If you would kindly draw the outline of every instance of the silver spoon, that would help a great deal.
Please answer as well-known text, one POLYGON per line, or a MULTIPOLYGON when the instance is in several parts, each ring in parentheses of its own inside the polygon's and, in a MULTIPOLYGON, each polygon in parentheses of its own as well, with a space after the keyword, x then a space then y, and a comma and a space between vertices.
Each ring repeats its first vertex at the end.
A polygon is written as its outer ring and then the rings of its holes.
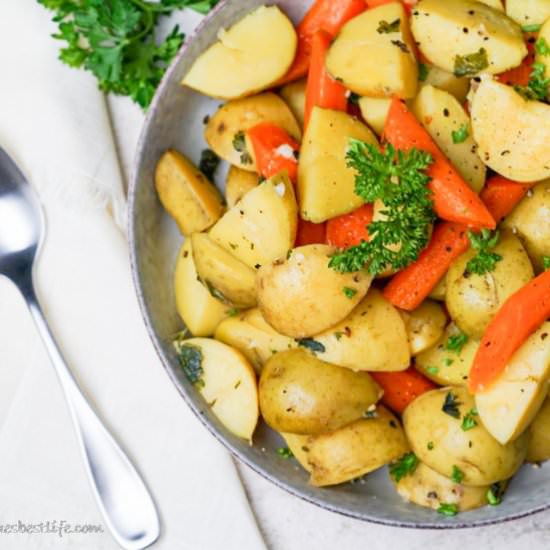
POLYGON ((54 366, 65 395, 73 421, 89 478, 98 506, 111 533, 120 546, 126 550, 141 550, 153 544, 158 538, 160 531, 159 519, 153 500, 139 475, 129 460, 96 415, 83 395, 67 366, 54 340, 38 301, 33 284, 33 266, 44 235, 44 217, 36 195, 19 169, 6 153, 0 147, 0 275, 8 278, 17 287, 24 298, 54 366))

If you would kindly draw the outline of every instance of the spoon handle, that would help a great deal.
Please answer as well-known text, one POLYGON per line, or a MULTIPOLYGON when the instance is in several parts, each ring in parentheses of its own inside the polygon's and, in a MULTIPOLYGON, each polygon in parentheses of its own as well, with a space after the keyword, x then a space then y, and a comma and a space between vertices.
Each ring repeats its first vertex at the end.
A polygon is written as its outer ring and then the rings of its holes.
POLYGON ((37 298, 32 281, 28 281, 26 285, 19 285, 35 323, 55 368, 69 407, 91 485, 100 510, 108 527, 118 544, 125 550, 141 550, 153 544, 160 534, 160 525, 158 515, 152 498, 135 468, 99 419, 83 395, 66 364, 50 330, 37 298))

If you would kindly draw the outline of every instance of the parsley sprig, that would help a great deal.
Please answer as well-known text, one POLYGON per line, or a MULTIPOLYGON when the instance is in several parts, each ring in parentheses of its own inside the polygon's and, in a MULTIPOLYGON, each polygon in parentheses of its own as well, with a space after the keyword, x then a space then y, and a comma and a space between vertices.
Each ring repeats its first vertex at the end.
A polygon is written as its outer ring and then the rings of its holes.
POLYGON ((426 170, 432 162, 431 154, 414 148, 407 152, 401 151, 388 144, 384 152, 380 152, 376 146, 351 138, 347 158, 348 166, 356 170, 355 193, 368 204, 380 199, 385 207, 380 213, 384 218, 370 223, 369 230, 370 239, 332 256, 329 266, 340 272, 352 272, 362 270, 366 265, 371 274, 376 275, 385 271, 387 267, 399 270, 416 260, 429 241, 430 225, 435 218, 430 191, 427 186, 430 180, 426 170))
POLYGON ((52 36, 66 43, 58 55, 61 61, 74 68, 84 68, 94 74, 101 90, 130 97, 145 109, 149 105, 156 89, 168 66, 183 42, 184 36, 176 25, 164 40, 157 41, 156 28, 159 18, 185 6, 206 14, 218 0, 161 0, 157 3, 144 0, 37 0, 41 4, 55 13, 53 20, 58 24, 58 32, 52 36))
POLYGON ((468 232, 468 237, 470 241, 472 249, 477 252, 476 256, 469 260, 466 266, 466 272, 481 275, 485 274, 494 270, 498 262, 502 260, 502 256, 491 251, 498 243, 500 235, 498 231, 493 232, 484 228, 481 232, 476 234, 471 231, 468 232))

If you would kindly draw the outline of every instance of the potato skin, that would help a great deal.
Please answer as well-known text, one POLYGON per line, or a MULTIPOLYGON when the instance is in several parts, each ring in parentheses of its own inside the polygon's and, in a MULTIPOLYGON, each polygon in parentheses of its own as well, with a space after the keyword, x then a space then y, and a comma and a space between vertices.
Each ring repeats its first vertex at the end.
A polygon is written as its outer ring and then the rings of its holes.
POLYGON ((479 275, 467 272, 466 265, 478 252, 471 250, 467 251, 454 261, 447 274, 446 306, 453 320, 465 333, 474 338, 481 338, 487 326, 508 297, 518 290, 533 278, 534 274, 531 263, 519 239, 510 232, 502 232, 499 242, 493 251, 502 257, 501 261, 497 262, 494 271, 479 275))
POLYGON ((155 179, 156 188, 160 200, 166 210, 174 219, 183 235, 187 236, 195 232, 203 231, 213 225, 222 214, 224 209, 221 196, 215 187, 185 156, 174 150, 168 150, 163 155, 156 166, 155 179))
POLYGON ((282 334, 296 338, 305 338, 321 333, 343 320, 365 296, 373 278, 365 271, 354 273, 340 273, 329 267, 329 260, 335 249, 327 245, 309 245, 293 249, 288 258, 278 260, 271 264, 264 265, 257 271, 258 281, 258 303, 265 319, 273 328, 282 334), (344 292, 345 287, 357 291, 352 297, 347 297, 344 292))
POLYGON ((388 409, 380 405, 373 412, 373 418, 361 419, 333 432, 314 436, 283 434, 290 449, 303 467, 311 474, 310 483, 315 486, 330 486, 349 481, 375 470, 399 458, 409 451, 409 447, 399 421, 388 409))
POLYGON ((366 411, 381 398, 382 391, 367 373, 355 373, 348 369, 325 363, 303 349, 295 349, 276 354, 265 363, 260 379, 259 390, 261 413, 267 424, 277 431, 308 435, 314 435, 335 430, 361 418, 366 411))
POLYGON ((403 415, 404 428, 412 449, 420 460, 444 476, 451 478, 454 465, 464 474, 463 484, 470 486, 484 486, 512 477, 522 464, 526 455, 529 435, 525 433, 513 442, 503 445, 493 438, 480 422, 472 429, 465 431, 461 428, 463 417, 475 407, 475 401, 465 388, 454 387, 437 389, 424 393, 409 405, 403 415), (455 398, 460 418, 455 418, 442 410, 446 397, 450 391, 455 398), (433 442, 433 447, 430 451, 427 445, 433 442))
POLYGON ((243 156, 242 152, 236 149, 233 142, 237 134, 242 133, 262 122, 270 122, 284 129, 297 141, 301 141, 301 130, 292 112, 283 99, 274 93, 268 92, 254 96, 230 101, 220 107, 216 113, 210 118, 205 128, 205 138, 210 148, 219 156, 231 164, 247 171, 258 172, 247 140, 246 144, 248 155, 243 156))
POLYGON ((487 492, 491 486, 470 487, 458 484, 440 474, 423 463, 419 463, 414 472, 401 478, 399 482, 390 477, 398 493, 408 502, 436 510, 443 504, 456 504, 460 513, 487 505, 487 492))
POLYGON ((461 334, 460 330, 454 323, 450 323, 446 328, 441 337, 433 346, 425 350, 416 356, 415 364, 415 368, 427 377, 438 384, 446 386, 467 386, 469 372, 479 345, 479 341, 473 338, 469 338, 458 354, 447 349, 446 345, 450 337, 461 334))
POLYGON ((545 461, 550 459, 550 400, 548 396, 530 426, 531 437, 529 442, 526 460, 533 463, 545 461))
POLYGON ((227 29, 219 29, 218 40, 199 56, 183 79, 182 83, 206 95, 218 98, 231 99, 248 95, 269 87, 282 77, 293 62, 297 45, 297 36, 291 21, 277 6, 260 6, 227 29))
POLYGON ((216 328, 228 314, 229 306, 211 296, 210 292, 197 280, 198 276, 192 254, 191 239, 186 239, 178 254, 174 276, 174 285, 176 305, 179 314, 189 331, 195 336, 209 336, 213 334, 216 328))
POLYGON ((537 273, 543 272, 542 256, 550 256, 550 215, 550 181, 545 181, 532 188, 528 194, 502 223, 502 227, 513 231, 522 242, 537 273))
POLYGON ((449 72, 455 72, 455 61, 457 56, 466 56, 484 49, 487 56, 488 66, 480 72, 492 74, 497 74, 519 65, 527 52, 520 27, 501 12, 472 0, 420 0, 412 12, 411 27, 415 39, 422 53, 435 65, 449 72))

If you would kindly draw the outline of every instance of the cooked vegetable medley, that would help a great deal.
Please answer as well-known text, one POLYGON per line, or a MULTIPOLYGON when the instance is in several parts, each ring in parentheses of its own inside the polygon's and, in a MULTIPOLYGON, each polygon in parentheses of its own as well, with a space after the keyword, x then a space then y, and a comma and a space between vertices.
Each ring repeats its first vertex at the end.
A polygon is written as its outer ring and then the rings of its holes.
POLYGON ((219 421, 236 436, 252 440, 259 416, 286 441, 277 452, 281 459, 295 459, 308 472, 313 486, 328 486, 351 481, 386 465, 397 492, 406 500, 449 517, 480 506, 501 504, 507 484, 524 462, 550 460, 550 205, 550 50, 550 2, 546 0, 402 0, 315 0, 297 28, 277 6, 260 7, 218 34, 217 40, 198 57, 181 84, 208 96, 228 100, 204 120, 207 146, 197 167, 179 152, 169 149, 159 160, 155 181, 159 198, 185 237, 175 268, 175 303, 186 328, 173 344, 184 374, 202 395, 219 421), (230 165, 223 194, 212 183, 220 162, 230 165))

